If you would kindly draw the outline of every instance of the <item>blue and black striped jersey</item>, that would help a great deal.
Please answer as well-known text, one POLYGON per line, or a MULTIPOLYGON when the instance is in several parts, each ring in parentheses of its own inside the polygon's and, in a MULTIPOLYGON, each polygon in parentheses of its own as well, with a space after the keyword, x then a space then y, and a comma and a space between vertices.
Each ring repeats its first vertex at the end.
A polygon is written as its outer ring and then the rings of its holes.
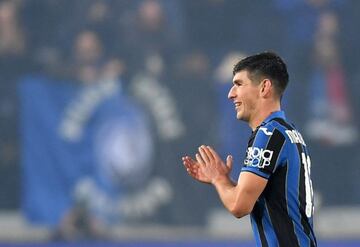
POLYGON ((267 185, 255 204, 251 216, 251 222, 257 246, 278 246, 282 247, 309 246, 317 246, 316 239, 313 228, 313 215, 314 209, 312 184, 310 174, 311 164, 307 147, 301 135, 294 126, 286 121, 284 112, 280 111, 271 114, 252 134, 249 140, 246 156, 242 172, 251 172, 269 180, 267 185))

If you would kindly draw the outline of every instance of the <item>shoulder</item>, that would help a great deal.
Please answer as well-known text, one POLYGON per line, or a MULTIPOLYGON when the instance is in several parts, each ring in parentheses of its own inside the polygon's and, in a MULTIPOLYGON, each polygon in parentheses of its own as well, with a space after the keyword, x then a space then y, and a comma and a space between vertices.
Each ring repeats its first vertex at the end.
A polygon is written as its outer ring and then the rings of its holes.
POLYGON ((274 121, 269 121, 259 126, 256 131, 254 139, 249 144, 247 151, 246 157, 242 171, 250 171, 255 173, 265 178, 269 178, 270 174, 272 174, 279 164, 282 164, 286 153, 286 148, 284 148, 287 140, 285 134, 285 128, 276 122, 274 121))
POLYGON ((264 125, 264 128, 271 130, 272 128, 272 131, 273 135, 275 131, 276 131, 278 135, 283 135, 285 139, 294 144, 298 144, 298 143, 303 145, 306 146, 306 145, 303 138, 301 134, 296 128, 294 125, 288 122, 284 119, 275 119, 270 121, 264 125))
MULTIPOLYGON (((280 135, 286 137, 286 132, 289 128, 285 125, 275 120, 272 120, 259 126, 256 133, 256 137, 259 138, 264 139, 268 139, 275 135, 275 136, 280 135)), ((284 123, 287 123, 285 120, 284 121, 284 123)))

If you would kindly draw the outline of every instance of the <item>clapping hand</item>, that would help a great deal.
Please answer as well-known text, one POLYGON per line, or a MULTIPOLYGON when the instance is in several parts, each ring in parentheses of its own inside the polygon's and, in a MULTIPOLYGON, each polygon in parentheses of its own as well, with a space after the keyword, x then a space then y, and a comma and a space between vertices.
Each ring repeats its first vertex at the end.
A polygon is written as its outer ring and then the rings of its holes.
POLYGON ((226 162, 226 166, 224 163, 216 152, 209 146, 205 146, 203 145, 198 148, 199 153, 195 154, 195 160, 188 156, 182 157, 183 163, 189 175, 195 179, 201 182, 211 184, 209 183, 213 183, 218 179, 224 177, 228 177, 229 174, 232 168, 232 162, 233 164, 232 156, 228 155, 226 162))

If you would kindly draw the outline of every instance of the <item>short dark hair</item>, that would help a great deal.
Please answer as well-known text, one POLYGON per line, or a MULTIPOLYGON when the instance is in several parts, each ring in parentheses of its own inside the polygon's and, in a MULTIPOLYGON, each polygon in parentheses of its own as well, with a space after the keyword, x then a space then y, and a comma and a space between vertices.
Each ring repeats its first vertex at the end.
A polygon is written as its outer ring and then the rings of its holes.
POLYGON ((271 52, 265 52, 250 56, 249 56, 239 61, 234 67, 233 71, 233 75, 241 71, 245 70, 249 73, 249 77, 252 82, 260 81, 261 79, 268 78, 272 81, 276 91, 279 96, 281 96, 285 90, 289 80, 289 76, 287 71, 287 67, 283 60, 275 53, 271 52))

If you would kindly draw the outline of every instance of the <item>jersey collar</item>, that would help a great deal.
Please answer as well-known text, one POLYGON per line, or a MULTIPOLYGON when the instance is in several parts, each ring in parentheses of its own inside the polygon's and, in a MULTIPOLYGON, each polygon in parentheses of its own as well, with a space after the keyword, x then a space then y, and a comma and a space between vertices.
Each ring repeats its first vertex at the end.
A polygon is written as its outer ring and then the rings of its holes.
POLYGON ((286 117, 284 111, 277 111, 273 112, 263 121, 261 125, 264 125, 271 121, 272 119, 276 118, 280 118, 286 120, 286 117))

